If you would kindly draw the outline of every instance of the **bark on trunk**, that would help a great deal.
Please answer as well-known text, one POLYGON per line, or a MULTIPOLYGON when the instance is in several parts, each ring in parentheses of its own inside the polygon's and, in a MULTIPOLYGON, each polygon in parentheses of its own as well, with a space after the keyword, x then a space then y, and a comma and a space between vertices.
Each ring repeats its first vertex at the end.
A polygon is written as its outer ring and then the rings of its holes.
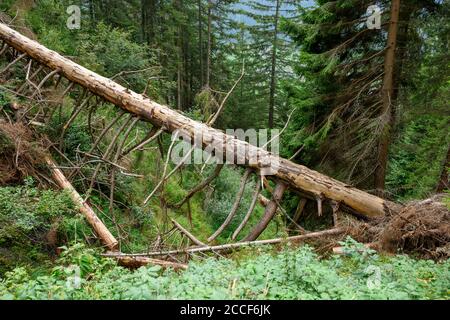
POLYGON ((389 147, 391 141, 392 131, 395 121, 394 105, 395 99, 394 93, 395 87, 394 88, 395 69, 398 27, 399 14, 400 8, 400 0, 392 0, 391 5, 391 10, 390 23, 388 33, 387 48, 384 65, 384 77, 382 91, 382 115, 383 126, 379 143, 375 176, 375 188, 379 197, 384 195, 386 173, 388 157, 389 147))
POLYGON ((212 36, 212 8, 213 4, 211 0, 208 0, 208 4, 207 13, 208 17, 207 36, 207 43, 206 64, 206 80, 205 87, 208 88, 210 87, 211 64, 212 36))
POLYGON ((203 55, 203 28, 202 21, 203 17, 202 12, 202 0, 198 0, 198 27, 199 47, 199 52, 200 78, 200 82, 202 86, 204 84, 203 55))
POLYGON ((279 15, 281 0, 276 0, 276 8, 274 26, 274 32, 272 52, 271 65, 271 82, 270 86, 269 109, 269 120, 268 124, 270 130, 274 127, 274 111, 275 101, 276 79, 277 46, 278 38, 278 31, 279 15))
POLYGON ((291 187, 295 190, 303 192, 313 196, 322 194, 326 198, 340 202, 355 212, 368 217, 380 216, 390 211, 398 211, 400 206, 355 188, 285 159, 281 158, 253 145, 217 130, 180 114, 168 107, 157 103, 85 68, 28 38, 13 30, 4 24, 0 24, 0 38, 19 51, 26 53, 35 60, 53 70, 59 69, 62 76, 88 89, 98 96, 112 103, 128 112, 138 116, 156 126, 161 127, 168 132, 174 132, 180 130, 194 141, 194 137, 201 138, 201 147, 205 148, 213 143, 216 149, 221 151, 224 155, 238 151, 234 163, 258 170, 272 169, 272 175, 291 187), (253 155, 257 155, 258 162, 249 162, 253 155))

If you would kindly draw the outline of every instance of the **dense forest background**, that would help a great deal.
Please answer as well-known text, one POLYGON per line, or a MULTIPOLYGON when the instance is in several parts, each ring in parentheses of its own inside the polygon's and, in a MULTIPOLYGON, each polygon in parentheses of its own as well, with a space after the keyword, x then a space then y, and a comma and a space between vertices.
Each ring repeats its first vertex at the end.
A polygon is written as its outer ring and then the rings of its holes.
MULTIPOLYGON (((447 192, 450 156, 449 113, 450 90, 448 41, 450 33, 449 2, 438 0, 340 0, 334 1, 266 0, 0 0, 0 18, 22 33, 84 66, 156 101, 166 104, 193 119, 205 122, 227 101, 214 127, 219 129, 286 128, 281 136, 281 156, 379 196, 402 203, 447 192), (394 49, 389 55, 389 28, 394 4, 399 4, 398 33, 394 49), (72 4, 81 8, 81 25, 78 30, 66 27, 70 14, 66 10, 72 4), (381 11, 381 29, 368 29, 369 5, 377 5, 381 11)), ((353 252, 349 261, 342 258, 323 262, 308 248, 273 256, 271 252, 257 251, 262 255, 254 262, 214 261, 196 265, 184 275, 171 273, 155 282, 159 269, 151 268, 134 273, 116 268, 79 243, 98 244, 91 230, 65 193, 38 188, 36 179, 29 177, 0 189, 0 276, 14 269, 0 285, 0 298, 48 298, 48 290, 53 284, 60 298, 110 298, 119 286, 116 298, 191 297, 226 298, 355 298, 341 283, 359 283, 356 297, 383 298, 396 295, 401 298, 442 297, 448 287, 447 266, 402 257, 380 258, 371 251, 368 261, 357 244, 348 239, 343 245, 353 252), (361 274, 372 263, 389 270, 391 264, 401 265, 378 292, 367 291, 361 274), (77 264, 83 267, 83 277, 97 279, 87 284, 84 292, 66 290, 62 277, 68 269, 53 266, 55 258, 59 265, 77 264), (213 290, 244 274, 248 282, 234 292, 213 290), (258 277, 265 269, 276 278, 273 290, 267 291, 266 276, 258 277), (426 280, 426 284, 416 283, 416 291, 409 289, 407 275, 426 280), (179 289, 183 283, 202 284, 196 292, 179 289), (62 256, 54 257, 55 248, 74 243, 62 256), (294 265, 315 261, 308 270, 298 271, 294 265), (41 287, 30 279, 50 271, 51 276, 41 278, 41 287), (296 279, 282 272, 289 270, 300 275, 296 279), (213 272, 214 267, 223 270, 223 276, 213 272), (225 275, 231 266, 236 273, 225 275), (163 286, 167 296, 159 291, 163 286), (349 273, 356 279, 345 278, 349 273)), ((161 178, 164 150, 169 149, 170 139, 166 136, 141 153, 128 159, 126 163, 147 178, 141 181, 119 175, 116 180, 116 203, 110 203, 101 190, 93 192, 90 202, 120 241, 123 253, 150 250, 150 244, 170 230, 167 215, 172 216, 203 241, 222 224, 233 205, 243 170, 226 166, 216 180, 183 207, 175 209, 168 204, 177 203, 200 181, 215 170, 212 166, 185 167, 170 179, 148 206, 142 206, 143 199, 161 178)), ((83 114, 65 134, 62 150, 69 162, 90 149, 91 142, 83 114)), ((289 217, 294 216, 299 196, 288 192, 284 205, 285 215, 277 215, 260 239, 291 236, 289 217)), ((218 239, 218 243, 228 242, 250 205, 256 180, 251 180, 246 187, 235 218, 218 239)), ((317 217, 315 204, 309 203, 298 224, 307 229, 323 229, 333 224, 329 216, 317 217)), ((52 138, 59 138, 63 119, 67 119, 78 97, 74 94, 66 98, 61 112, 45 133, 52 138)), ((118 111, 105 106, 92 122, 102 124, 115 118, 118 111)), ((0 86, 0 105, 4 109, 16 99, 0 86)), ((249 225, 263 216, 264 208, 258 205, 249 225)), ((181 247, 186 239, 174 237, 169 244, 181 247)), ((96 177, 106 185, 110 184, 107 175, 96 177)), ((82 186, 83 181, 73 181, 76 187, 82 186)))

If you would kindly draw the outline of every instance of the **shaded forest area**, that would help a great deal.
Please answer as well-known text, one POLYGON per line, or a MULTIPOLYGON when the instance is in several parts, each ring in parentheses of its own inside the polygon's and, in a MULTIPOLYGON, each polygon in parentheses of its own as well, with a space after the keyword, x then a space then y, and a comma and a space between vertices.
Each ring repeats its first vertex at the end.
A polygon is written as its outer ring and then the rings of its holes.
MULTIPOLYGON (((436 0, 392 1, 340 0, 336 1, 264 0, 101 0, 97 1, 3 0, 0 4, 0 22, 94 72, 112 80, 130 90, 214 129, 280 129, 280 156, 338 180, 369 201, 382 201, 385 215, 374 219, 345 201, 337 201, 309 186, 296 190, 279 179, 266 179, 253 169, 210 164, 176 165, 168 160, 175 143, 160 127, 97 95, 95 91, 64 79, 59 70, 35 63, 3 43, 0 52, 0 98, 0 299, 153 299, 157 298, 282 299, 438 299, 448 297, 450 282, 448 271, 450 230, 449 163, 450 147, 448 102, 450 97, 448 46, 449 28, 449 2, 436 0), (396 270, 375 289, 366 287, 367 268, 376 265, 384 274, 396 270), (69 6, 76 4, 81 10, 81 28, 68 28, 69 6), (67 288, 64 280, 74 272, 74 265, 81 270, 82 288, 67 288), (380 11, 380 28, 369 28, 370 9, 375 4, 380 11), (197 291, 183 286, 191 281, 200 284, 197 291), (290 244, 302 241, 312 244, 293 248, 290 244), (234 269, 232 274, 209 271, 234 269), (297 266, 309 262, 308 271, 297 266)), ((322 177, 310 171, 302 171, 320 185, 322 177)))

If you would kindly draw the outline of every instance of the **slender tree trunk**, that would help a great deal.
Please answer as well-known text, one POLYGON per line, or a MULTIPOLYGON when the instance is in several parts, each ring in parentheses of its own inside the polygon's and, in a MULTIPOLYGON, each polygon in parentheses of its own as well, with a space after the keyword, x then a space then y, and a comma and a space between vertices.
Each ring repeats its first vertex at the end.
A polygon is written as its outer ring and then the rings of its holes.
POLYGON ((268 124, 270 130, 274 127, 274 110, 275 102, 276 80, 276 73, 277 53, 278 31, 279 15, 281 3, 281 0, 276 0, 276 8, 274 24, 274 31, 272 51, 271 68, 271 75, 269 105, 269 120, 268 124))
MULTIPOLYGON (((181 111, 183 108, 183 93, 182 95, 183 87, 183 66, 184 62, 183 37, 183 25, 181 21, 178 21, 177 32, 178 35, 177 40, 178 55, 177 58, 177 108, 181 111)), ((180 0, 176 0, 175 5, 176 10, 179 15, 183 15, 182 7, 182 3, 180 0)))
POLYGON ((147 27, 146 14, 146 0, 141 0, 141 37, 143 42, 146 42, 147 40, 146 31, 147 27))
POLYGON ((198 0, 198 28, 199 48, 199 54, 200 74, 200 82, 202 86, 204 83, 204 77, 203 50, 203 26, 202 19, 203 21, 202 10, 202 0, 198 0))
POLYGON ((449 173, 448 171, 450 167, 450 148, 449 146, 445 162, 444 163, 441 175, 440 174, 440 179, 437 187, 436 190, 437 193, 442 193, 445 189, 449 189, 450 188, 449 181, 449 173))
POLYGON ((156 16, 158 8, 158 0, 141 0, 141 33, 142 41, 149 45, 153 43, 155 39, 156 16))
POLYGON ((210 82, 211 62, 212 34, 211 36, 212 28, 212 5, 213 5, 211 0, 208 0, 208 27, 207 34, 208 40, 207 47, 206 68, 206 78, 205 87, 208 88, 210 87, 210 82))
POLYGON ((89 9, 91 21, 93 24, 95 20, 95 9, 94 2, 93 0, 89 0, 89 9))
POLYGON ((394 73, 396 60, 395 61, 397 44, 398 25, 400 6, 400 0, 391 0, 391 13, 388 34, 387 48, 384 65, 384 77, 382 91, 382 117, 383 125, 380 139, 378 147, 377 163, 375 173, 375 187, 379 196, 383 196, 384 194, 386 173, 389 148, 391 141, 392 132, 395 121, 395 111, 394 107, 395 91, 394 81, 395 75, 394 73))

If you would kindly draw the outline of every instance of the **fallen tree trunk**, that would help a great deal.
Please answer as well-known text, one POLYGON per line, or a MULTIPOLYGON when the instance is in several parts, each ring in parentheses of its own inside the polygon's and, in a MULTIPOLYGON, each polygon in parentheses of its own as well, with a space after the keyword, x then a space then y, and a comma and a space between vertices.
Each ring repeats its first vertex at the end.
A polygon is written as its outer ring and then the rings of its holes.
POLYGON ((215 246, 197 247, 185 249, 168 251, 133 254, 109 253, 104 254, 103 256, 116 258, 119 257, 142 257, 161 256, 181 254, 204 252, 213 251, 220 251, 243 247, 248 246, 252 246, 265 245, 276 244, 286 242, 297 242, 305 240, 328 236, 334 236, 339 235, 345 232, 345 229, 341 228, 334 228, 336 229, 331 229, 317 232, 313 232, 303 235, 294 236, 286 238, 278 238, 274 239, 253 241, 241 242, 215 246))
POLYGON ((195 138, 202 137, 197 147, 205 148, 214 143, 215 148, 222 151, 223 155, 241 150, 246 150, 237 154, 235 163, 245 163, 247 167, 263 171, 269 169, 277 179, 282 181, 295 190, 301 191, 316 197, 321 196, 342 203, 351 210, 367 217, 381 216, 389 212, 396 212, 400 209, 398 205, 355 188, 285 159, 276 156, 265 150, 233 137, 202 123, 193 120, 165 106, 155 102, 85 68, 13 30, 5 24, 0 24, 0 39, 18 51, 26 54, 40 63, 53 70, 59 70, 59 74, 89 90, 98 96, 131 113, 136 115, 169 132, 181 130, 183 135, 191 138, 194 144, 195 138), (257 163, 250 161, 255 154, 258 159, 257 163))
POLYGON ((166 268, 172 267, 175 270, 185 270, 189 268, 186 264, 178 263, 162 260, 145 257, 137 257, 119 256, 116 257, 111 257, 116 259, 119 265, 127 268, 134 269, 141 268, 139 267, 150 265, 157 265, 166 268))
MULTIPOLYGON (((340 255, 344 255, 348 254, 345 249, 344 247, 334 247, 332 250, 334 254, 340 255)), ((380 249, 379 248, 379 243, 366 243, 368 244, 364 244, 364 248, 369 249, 376 250, 380 249)), ((358 252, 364 252, 364 251, 363 247, 362 249, 359 249, 358 252)))
POLYGON ((50 156, 46 156, 46 161, 52 173, 54 179, 63 190, 66 190, 73 201, 79 208, 103 243, 107 246, 109 250, 117 250, 118 242, 95 213, 92 209, 82 198, 66 178, 60 169, 58 169, 56 165, 50 156))

